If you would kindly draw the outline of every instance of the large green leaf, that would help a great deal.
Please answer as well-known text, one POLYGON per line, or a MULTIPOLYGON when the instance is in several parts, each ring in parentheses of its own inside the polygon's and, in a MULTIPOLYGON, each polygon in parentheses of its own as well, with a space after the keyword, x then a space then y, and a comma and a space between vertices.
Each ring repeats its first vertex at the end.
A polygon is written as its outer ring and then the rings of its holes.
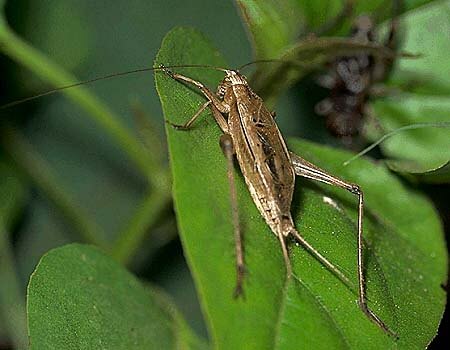
MULTIPOLYGON (((357 295, 300 247, 291 243, 290 248, 295 278, 285 286, 285 270, 278 242, 259 214, 240 175, 236 170, 240 220, 245 233, 245 257, 247 268, 244 299, 235 300, 232 296, 235 282, 234 251, 229 193, 225 161, 218 144, 220 131, 209 113, 205 114, 190 131, 178 131, 168 126, 167 131, 173 177, 173 188, 177 214, 184 250, 195 279, 213 342, 220 349, 287 349, 310 348, 337 349, 356 348, 377 349, 395 347, 407 349, 425 347, 435 335, 445 305, 445 293, 441 287, 446 279, 446 254, 441 225, 432 206, 423 196, 406 188, 383 167, 361 159, 344 168, 341 163, 349 158, 349 154, 297 140, 290 143, 291 149, 331 172, 362 185, 366 195, 365 236, 367 244, 366 255, 368 283, 367 288, 371 307, 400 336, 397 343, 366 318, 356 305, 357 295)), ((349 193, 298 179, 292 210, 298 229, 313 245, 346 274, 356 289, 356 250, 355 231, 356 201, 349 193)), ((223 66, 224 62, 219 53, 198 33, 189 29, 178 28, 169 33, 164 40, 156 61, 168 65, 197 63, 223 66)), ((205 100, 199 94, 159 72, 155 77, 166 120, 181 124, 192 116, 205 100)), ((213 87, 219 82, 222 74, 211 70, 184 69, 180 71, 213 87)))
MULTIPOLYGON (((450 68, 447 55, 450 50, 450 43, 447 35, 450 30, 450 1, 440 1, 429 6, 408 13, 403 19, 401 23, 404 34, 404 51, 420 53, 421 57, 414 59, 402 59, 398 61, 390 79, 392 84, 412 91, 408 93, 394 94, 388 98, 375 100, 372 104, 377 123, 369 127, 369 135, 375 139, 386 133, 407 125, 426 123, 435 123, 450 122, 450 68)), ((424 172, 432 171, 446 164, 450 159, 450 129, 443 127, 431 127, 401 132, 381 144, 382 151, 387 157, 403 161, 397 162, 394 169, 401 172, 417 173, 419 168, 424 172), (411 169, 411 163, 415 163, 415 170, 411 169)))
POLYGON ((94 247, 75 244, 71 244, 61 248, 57 248, 44 255, 31 277, 28 289, 27 311, 31 349, 198 349, 203 347, 202 343, 191 333, 177 313, 160 292, 145 287, 133 276, 117 263, 94 247))

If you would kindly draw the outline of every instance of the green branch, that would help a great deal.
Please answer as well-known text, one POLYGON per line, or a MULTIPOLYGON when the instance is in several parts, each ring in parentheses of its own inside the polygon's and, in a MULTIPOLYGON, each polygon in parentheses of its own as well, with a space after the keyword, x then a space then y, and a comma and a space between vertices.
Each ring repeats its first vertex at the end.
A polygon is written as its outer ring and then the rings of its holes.
MULTIPOLYGON (((111 250, 111 254, 115 259, 124 264, 128 264, 141 245, 142 241, 146 236, 148 229, 155 225, 155 224, 160 217, 161 212, 168 207, 170 200, 170 191, 158 189, 145 197, 126 227, 118 237, 111 250)), ((161 186, 164 188, 169 186, 161 186)))
MULTIPOLYGON (((81 87, 71 89, 63 90, 63 93, 86 111, 90 117, 102 127, 121 147, 135 164, 140 171, 151 181, 153 180, 151 167, 148 155, 141 144, 127 128, 119 122, 119 118, 103 103, 94 96, 86 89, 81 87)), ((44 55, 27 43, 8 28, 3 25, 0 31, 0 49, 13 60, 23 65, 41 78, 55 87, 59 87, 76 83, 76 79, 57 65, 44 55)))
POLYGON ((82 208, 77 205, 59 182, 47 163, 35 152, 30 144, 21 136, 19 132, 9 127, 3 126, 1 134, 1 142, 6 150, 15 161, 25 172, 28 176, 36 185, 54 204, 62 213, 65 218, 73 224, 73 226, 83 240, 85 242, 97 245, 104 248, 108 247, 105 236, 100 227, 90 220, 82 208))

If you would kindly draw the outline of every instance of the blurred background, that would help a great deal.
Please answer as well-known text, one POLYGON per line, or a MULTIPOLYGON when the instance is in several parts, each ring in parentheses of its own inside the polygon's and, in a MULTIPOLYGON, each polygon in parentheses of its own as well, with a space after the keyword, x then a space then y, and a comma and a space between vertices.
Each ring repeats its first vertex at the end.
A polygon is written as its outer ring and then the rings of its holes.
MULTIPOLYGON (((154 187, 148 189, 147 180, 136 163, 131 160, 104 129, 86 115, 85 111, 60 94, 44 97, 1 112, 1 128, 0 169, 2 196, 11 192, 13 211, 1 228, 2 244, 9 245, 9 269, 1 268, 0 283, 16 283, 24 301, 27 282, 40 257, 51 248, 75 241, 96 243, 93 238, 79 233, 85 228, 90 232, 96 232, 107 242, 120 241, 128 231, 137 237, 126 252, 118 251, 118 256, 137 276, 160 286, 170 294, 194 330, 203 337, 207 336, 193 282, 183 256, 170 199, 157 191, 156 184, 169 182, 163 118, 151 71, 97 82, 87 88, 109 107, 137 143, 143 145, 155 176, 151 180, 154 187), (157 217, 151 220, 144 219, 156 211, 157 217), (155 207, 154 197, 159 201, 155 207)), ((15 32, 63 68, 82 80, 113 73, 151 66, 164 35, 175 26, 192 26, 205 33, 224 55, 232 68, 253 60, 251 47, 238 11, 232 1, 214 0, 152 0, 107 1, 71 0, 9 0, 5 6, 6 19, 15 32)), ((285 135, 298 136, 333 145, 338 143, 326 133, 323 119, 313 115, 313 107, 327 92, 306 79, 281 97, 277 103, 277 120, 285 135)), ((52 87, 5 56, 0 55, 1 75, 1 104, 44 91, 52 87)), ((436 203, 448 230, 449 220, 448 185, 419 185, 436 203)), ((3 317, 8 306, 0 306, 0 349, 14 348, 3 317)), ((430 348, 438 348, 443 331, 430 348)), ((447 319, 440 327, 448 327, 447 319)))

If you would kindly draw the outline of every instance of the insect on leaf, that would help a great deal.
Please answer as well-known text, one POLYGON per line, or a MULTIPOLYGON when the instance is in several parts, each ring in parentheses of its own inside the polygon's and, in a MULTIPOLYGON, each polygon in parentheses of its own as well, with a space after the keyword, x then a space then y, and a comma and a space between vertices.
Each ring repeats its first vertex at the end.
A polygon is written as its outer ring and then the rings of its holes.
MULTIPOLYGON (((357 306, 356 241, 356 200, 352 195, 342 190, 316 184, 304 179, 297 179, 292 211, 299 232, 346 275, 353 282, 350 289, 299 246, 291 243, 289 249, 293 264, 294 278, 285 286, 285 268, 278 241, 260 215, 253 202, 237 167, 236 171, 240 221, 244 235, 244 247, 247 271, 243 299, 232 299, 235 283, 234 246, 226 161, 219 147, 220 130, 209 112, 205 112, 189 131, 176 130, 167 124, 167 129, 176 213, 184 250, 194 278, 214 345, 221 349, 258 349, 296 349, 301 348, 332 349, 389 348, 396 342, 367 319, 357 306)), ((289 144, 292 151, 337 175, 361 185, 366 194, 365 236, 368 248, 366 252, 369 305, 400 337, 397 343, 399 348, 425 347, 435 335, 445 305, 445 294, 440 286, 446 279, 446 256, 441 226, 433 208, 425 198, 407 189, 382 166, 360 159, 344 169, 341 165, 351 154, 293 139, 289 144)), ((219 53, 202 35, 192 29, 176 28, 165 37, 155 64, 207 64, 224 67, 224 62, 219 53)), ((156 84, 166 120, 181 124, 190 118, 204 102, 204 98, 196 91, 173 80, 161 72, 156 72, 156 84)), ((205 69, 176 69, 181 73, 197 79, 213 89, 224 76, 217 71, 205 69)))

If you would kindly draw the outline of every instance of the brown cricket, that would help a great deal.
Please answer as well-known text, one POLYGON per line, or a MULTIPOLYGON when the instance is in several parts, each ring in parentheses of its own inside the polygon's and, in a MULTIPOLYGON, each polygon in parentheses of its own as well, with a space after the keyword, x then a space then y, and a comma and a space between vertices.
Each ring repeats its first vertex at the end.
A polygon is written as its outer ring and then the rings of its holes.
POLYGON ((223 132, 220 141, 221 148, 228 160, 228 175, 230 183, 231 204, 236 248, 236 268, 237 274, 235 296, 241 295, 243 291, 244 259, 242 237, 239 225, 236 193, 233 175, 233 156, 236 155, 241 171, 252 198, 260 213, 279 240, 285 261, 287 278, 290 279, 292 271, 285 239, 292 236, 318 260, 347 284, 349 280, 330 262, 303 238, 296 229, 290 212, 296 175, 319 181, 345 189, 358 197, 357 253, 358 277, 358 305, 367 317, 390 335, 396 337, 395 333, 367 306, 363 260, 362 220, 363 216, 363 193, 358 185, 344 181, 330 174, 293 153, 289 152, 272 114, 266 107, 263 101, 250 87, 245 77, 236 70, 215 68, 225 73, 225 77, 218 87, 216 95, 200 82, 173 72, 161 64, 160 68, 172 78, 178 81, 192 85, 198 88, 207 100, 185 125, 170 124, 179 129, 188 130, 205 109, 209 107, 217 123, 223 132))
POLYGON ((171 66, 170 68, 194 67, 215 69, 225 73, 225 77, 218 87, 216 95, 200 82, 173 72, 161 64, 161 66, 134 70, 101 77, 65 86, 0 106, 0 109, 6 109, 31 100, 63 90, 105 79, 128 74, 151 70, 157 71, 162 70, 175 80, 193 85, 201 91, 207 100, 191 118, 183 126, 168 122, 177 129, 188 130, 205 109, 209 107, 216 121, 224 134, 220 137, 220 145, 228 161, 228 177, 230 184, 230 193, 236 252, 236 267, 237 271, 235 297, 242 295, 245 269, 242 236, 239 224, 236 189, 234 184, 233 165, 233 157, 236 155, 240 168, 255 204, 268 225, 279 240, 285 261, 287 279, 291 278, 292 270, 286 245, 286 238, 292 236, 319 261, 330 270, 348 286, 350 282, 346 276, 301 236, 295 227, 290 211, 295 183, 295 175, 322 182, 345 189, 358 196, 357 255, 358 285, 358 305, 370 320, 391 336, 398 337, 368 306, 366 300, 363 258, 362 224, 363 212, 363 193, 359 186, 337 178, 288 150, 284 140, 275 122, 273 113, 269 112, 263 101, 250 87, 246 79, 239 71, 201 65, 189 65, 171 66))

